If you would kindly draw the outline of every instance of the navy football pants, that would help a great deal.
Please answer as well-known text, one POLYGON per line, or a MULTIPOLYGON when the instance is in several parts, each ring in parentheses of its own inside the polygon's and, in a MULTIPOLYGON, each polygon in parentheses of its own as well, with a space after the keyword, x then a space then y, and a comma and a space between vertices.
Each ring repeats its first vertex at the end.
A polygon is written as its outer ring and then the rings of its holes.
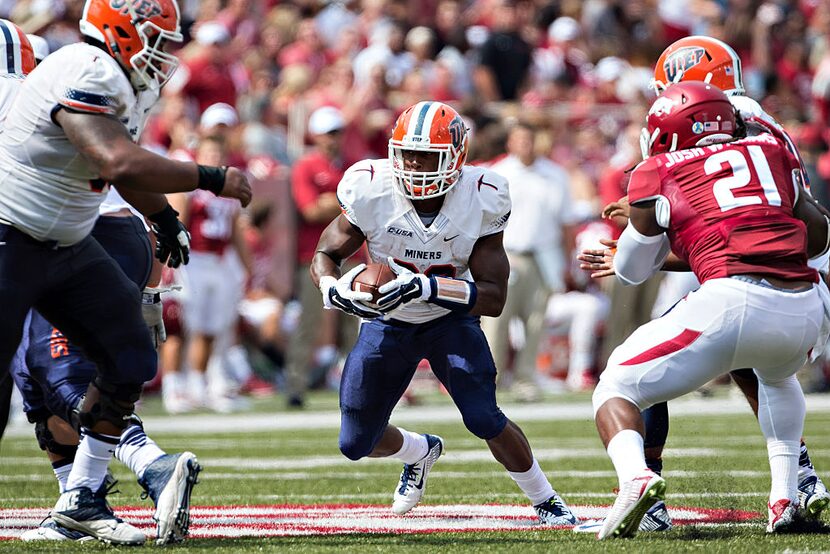
MULTIPOLYGON (((30 308, 36 309, 97 365, 102 381, 118 390, 139 390, 143 383, 153 378, 157 368, 157 356, 147 327, 141 315, 140 289, 91 235, 74 245, 62 248, 36 240, 10 226, 0 224, 0 300, 4 313, 0 321, 0 364, 8 367, 20 342, 24 320, 30 308)), ((130 235, 138 237, 135 225, 137 218, 117 218, 107 217, 99 230, 115 225, 131 225, 130 235)), ((143 259, 151 255, 146 236, 141 228, 145 243, 141 250, 143 259)), ((150 271, 146 269, 143 274, 145 281, 150 271)))
POLYGON ((508 421, 496 403, 495 384, 496 368, 487 342, 477 317, 451 314, 421 325, 373 320, 364 322, 354 348, 346 360, 340 387, 341 424, 339 446, 344 455, 353 460, 367 456, 381 438, 393 409, 407 388, 420 361, 427 358, 434 373, 447 390, 461 413, 465 426, 477 437, 487 440, 499 436, 508 421))

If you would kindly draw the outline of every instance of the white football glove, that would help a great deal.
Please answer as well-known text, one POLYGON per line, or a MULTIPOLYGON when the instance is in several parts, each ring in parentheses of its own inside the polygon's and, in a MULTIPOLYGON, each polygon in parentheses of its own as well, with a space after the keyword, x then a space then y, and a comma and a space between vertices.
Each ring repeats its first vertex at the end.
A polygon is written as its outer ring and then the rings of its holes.
POLYGON ((161 298, 161 292, 167 292, 164 289, 147 287, 142 292, 142 316, 150 330, 155 349, 158 348, 161 343, 165 342, 167 337, 163 319, 163 304, 161 298))
POLYGON ((385 314, 413 301, 426 301, 431 297, 432 291, 431 281, 429 277, 423 274, 414 272, 396 263, 392 257, 388 257, 387 261, 389 266, 397 277, 393 280, 381 286, 378 290, 381 295, 377 303, 380 311, 385 314))
POLYGON ((349 314, 366 319, 372 319, 381 316, 381 312, 367 306, 361 302, 372 301, 371 293, 352 290, 353 281, 360 272, 365 268, 367 264, 360 264, 346 273, 339 279, 329 276, 325 276, 320 279, 319 286, 323 298, 324 308, 329 309, 339 309, 349 314))

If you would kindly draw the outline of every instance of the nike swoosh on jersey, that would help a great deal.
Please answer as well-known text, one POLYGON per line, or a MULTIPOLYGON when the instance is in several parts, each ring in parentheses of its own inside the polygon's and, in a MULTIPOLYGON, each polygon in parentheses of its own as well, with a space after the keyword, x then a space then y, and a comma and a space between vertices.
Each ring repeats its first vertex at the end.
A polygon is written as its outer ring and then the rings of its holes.
POLYGON ((461 235, 459 235, 458 234, 451 237, 444 237, 443 240, 444 242, 448 242, 455 239, 456 238, 461 235))

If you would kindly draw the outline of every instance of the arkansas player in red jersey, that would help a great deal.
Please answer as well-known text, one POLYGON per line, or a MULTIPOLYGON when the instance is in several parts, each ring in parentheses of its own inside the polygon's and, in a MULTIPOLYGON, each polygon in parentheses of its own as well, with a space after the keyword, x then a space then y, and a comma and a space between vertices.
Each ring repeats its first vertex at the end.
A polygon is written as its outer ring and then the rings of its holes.
POLYGON ((664 495, 665 481, 646 467, 643 445, 641 409, 689 393, 715 377, 740 367, 753 367, 758 376, 760 393, 759 422, 767 441, 772 477, 767 532, 778 532, 791 525, 796 511, 798 462, 805 409, 803 394, 794 374, 814 347, 823 343, 821 328, 830 298, 816 286, 817 273, 807 266, 807 258, 828 249, 828 221, 810 202, 800 201, 799 164, 780 139, 768 134, 737 140, 737 120, 729 100, 719 89, 705 83, 687 82, 670 86, 653 104, 648 116, 648 158, 634 169, 629 186, 630 222, 620 238, 614 263, 617 277, 626 284, 641 283, 662 267, 670 251, 689 265, 703 285, 664 316, 639 328, 612 354, 593 397, 597 427, 618 474, 621 490, 599 533, 599 538, 634 535, 647 508, 664 495))
MULTIPOLYGON (((244 238, 239 205, 225 199, 193 192, 187 196, 187 204, 182 209, 182 218, 191 234, 190 262, 186 270, 187 285, 183 299, 184 325, 189 336, 188 365, 196 372, 188 386, 184 387, 180 377, 169 373, 164 385, 174 389, 167 407, 175 411, 186 411, 194 407, 205 407, 222 411, 233 409, 233 402, 224 395, 209 394, 205 375, 210 357, 221 355, 232 343, 233 326, 236 321, 238 303, 242 297, 245 278, 231 252, 235 250, 245 272, 250 275, 251 256, 244 238)), ((223 166, 227 157, 226 145, 220 137, 206 137, 201 139, 197 153, 197 161, 211 160, 223 166)))

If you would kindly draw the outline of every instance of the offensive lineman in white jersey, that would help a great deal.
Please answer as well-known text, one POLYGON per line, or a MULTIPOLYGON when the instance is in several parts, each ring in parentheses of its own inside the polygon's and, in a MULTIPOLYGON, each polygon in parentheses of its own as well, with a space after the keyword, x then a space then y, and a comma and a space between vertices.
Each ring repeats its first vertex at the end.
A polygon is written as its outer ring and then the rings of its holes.
MULTIPOLYGON (((746 95, 743 83, 740 57, 730 46, 719 40, 704 36, 690 36, 678 40, 663 51, 655 66, 652 87, 658 95, 673 83, 689 81, 702 81, 713 85, 724 92, 743 121, 747 123, 749 135, 767 131, 784 141, 790 151, 801 160, 793 141, 778 122, 762 108, 758 102, 746 95)), ((830 494, 813 467, 806 445, 802 439, 799 463, 798 484, 799 510, 806 515, 816 519, 830 504, 830 494)), ((646 461, 650 469, 659 474, 662 470, 662 454, 669 428, 668 403, 662 402, 644 410, 642 414, 645 425, 645 444, 646 461)), ((758 404, 758 378, 752 369, 737 369, 729 374, 743 393, 757 418, 758 404)), ((648 512, 640 524, 640 531, 663 531, 671 529, 671 519, 663 502, 659 500, 648 512)), ((628 216, 627 201, 610 204, 603 211, 604 216, 619 215, 628 216)), ((828 253, 808 261, 810 267, 827 274, 828 253)), ((641 138, 641 147, 645 157, 654 139, 644 132, 641 138)), ((830 213, 813 199, 806 187, 804 196, 827 217, 830 213)), ((596 532, 600 523, 589 522, 579 527, 579 531, 596 532)), ((803 182, 807 183, 805 171, 803 182)))
MULTIPOLYGON (((0 47, 8 54, 4 57, 0 57, 0 123, 4 120, 25 76, 35 68, 36 62, 34 50, 26 35, 15 25, 9 21, 0 18, 0 47)), ((13 383, 9 374, 5 372, 0 372, 0 439, 2 439, 8 421, 13 383)))
POLYGON ((201 188, 248 203, 251 195, 246 178, 240 171, 169 160, 143 149, 135 143, 158 92, 177 65, 176 57, 163 52, 167 42, 181 42, 178 7, 174 0, 87 0, 80 25, 86 42, 70 45, 48 56, 24 82, 0 133, 0 301, 5 313, 0 323, 0 367, 7 368, 21 339, 21 328, 28 309, 34 307, 97 364, 98 375, 87 391, 80 413, 81 439, 66 489, 51 514, 58 523, 116 544, 143 544, 144 533, 115 517, 105 500, 94 495, 103 481, 107 465, 132 412, 143 383, 154 377, 158 360, 150 333, 141 315, 141 293, 90 235, 108 182, 116 185, 128 201, 156 223, 159 256, 172 265, 181 263, 186 237, 163 194, 201 188))
POLYGON ((341 424, 339 443, 341 452, 353 461, 365 457, 394 457, 405 463, 391 508, 398 514, 408 513, 422 498, 428 473, 445 448, 440 436, 413 433, 389 424, 390 414, 408 385, 420 360, 426 359, 459 408, 466 428, 483 440, 530 500, 543 525, 573 525, 577 520, 552 487, 533 456, 523 432, 501 412, 495 401, 496 367, 479 323, 479 315, 497 316, 504 306, 509 266, 501 240, 511 209, 507 181, 488 169, 464 166, 468 141, 466 125, 454 109, 440 102, 421 102, 405 110, 396 123, 389 145, 389 159, 359 161, 347 171, 337 190, 344 213, 332 222, 322 235, 311 268, 312 279, 319 285, 326 308, 336 308, 365 319, 357 341, 344 366, 340 390, 341 424), (389 262, 398 277, 382 287, 377 310, 364 304, 372 295, 352 291, 352 283, 363 264, 340 277, 340 265, 366 242, 372 261, 389 262))

